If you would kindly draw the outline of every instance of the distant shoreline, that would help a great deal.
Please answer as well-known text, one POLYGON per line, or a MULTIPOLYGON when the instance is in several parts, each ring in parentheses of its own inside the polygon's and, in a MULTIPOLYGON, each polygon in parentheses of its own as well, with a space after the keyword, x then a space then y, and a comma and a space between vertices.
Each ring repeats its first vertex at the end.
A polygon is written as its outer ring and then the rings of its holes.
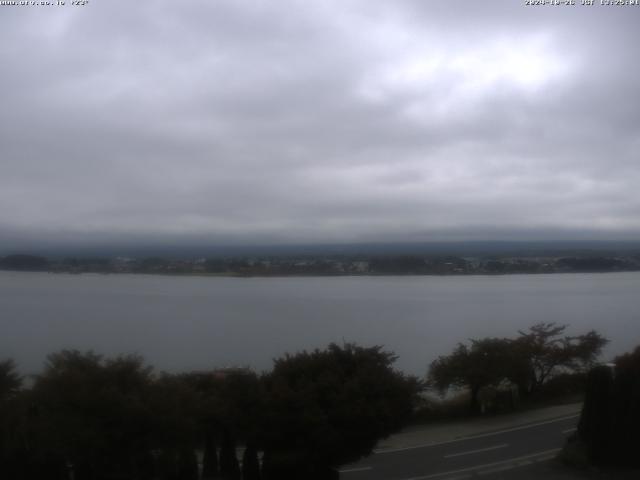
POLYGON ((181 259, 157 257, 133 258, 129 257, 95 258, 69 257, 61 260, 26 254, 18 254, 0 257, 0 269, 18 271, 42 271, 71 274, 90 273, 117 274, 130 273, 224 277, 329 277, 352 276, 444 276, 571 273, 606 273, 626 271, 640 271, 640 254, 614 255, 578 255, 568 252, 561 256, 521 256, 499 255, 477 256, 429 255, 330 255, 225 257, 181 259))
POLYGON ((288 274, 249 274, 229 272, 224 273, 190 272, 111 272, 89 271, 78 272, 66 271, 39 270, 0 269, 0 272, 23 273, 44 273, 54 275, 65 275, 69 276, 86 275, 116 276, 125 275, 133 275, 179 277, 223 278, 318 278, 377 277, 469 277, 473 276, 492 277, 499 277, 519 275, 536 275, 591 274, 630 273, 639 273, 640 269, 626 270, 591 271, 521 272, 479 272, 457 273, 345 273, 323 274, 306 273, 288 274))

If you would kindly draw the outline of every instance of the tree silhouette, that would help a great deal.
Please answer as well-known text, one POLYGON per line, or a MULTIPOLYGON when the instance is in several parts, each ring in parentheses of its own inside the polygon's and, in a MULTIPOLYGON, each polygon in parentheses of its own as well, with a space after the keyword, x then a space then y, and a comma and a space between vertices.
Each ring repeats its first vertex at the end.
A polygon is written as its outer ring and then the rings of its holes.
POLYGON ((540 323, 533 326, 526 332, 519 332, 520 336, 514 339, 496 338, 472 339, 469 345, 459 343, 451 354, 441 356, 431 363, 428 374, 429 384, 442 392, 451 387, 467 387, 470 392, 470 408, 472 412, 479 412, 478 396, 481 389, 488 386, 497 386, 504 381, 509 381, 518 386, 521 394, 528 395, 534 393, 551 378, 559 373, 585 372, 595 361, 608 341, 593 330, 578 336, 563 336, 566 326, 553 323, 540 323))
POLYGON ((508 339, 496 338, 488 338, 479 340, 472 340, 470 346, 459 344, 451 354, 446 356, 441 356, 431 363, 429 374, 429 384, 443 392, 452 386, 461 387, 468 387, 470 392, 470 410, 477 413, 480 409, 478 399, 480 390, 484 387, 492 385, 497 385, 511 374, 513 368, 511 343, 508 339))
POLYGON ((4 361, 0 362, 0 477, 10 478, 17 475, 19 470, 26 462, 19 458, 26 453, 21 446, 19 435, 19 405, 16 398, 22 386, 22 379, 17 372, 15 363, 9 359, 4 361))
POLYGON ((236 442, 229 430, 225 428, 223 435, 220 453, 220 475, 223 480, 240 480, 241 475, 240 468, 236 453, 236 442))
POLYGON ((259 378, 255 373, 242 369, 180 374, 156 374, 137 356, 104 357, 91 352, 65 350, 49 356, 43 372, 35 378, 32 388, 23 390, 13 362, 0 363, 0 475, 14 480, 67 479, 72 476, 77 480, 103 480, 119 478, 133 480, 195 480, 199 477, 195 449, 204 449, 203 479, 222 478, 240 480, 303 478, 313 480, 336 478, 336 467, 370 453, 378 440, 400 428, 411 415, 420 383, 392 369, 394 355, 378 347, 364 348, 349 344, 276 359, 273 372, 259 378), (245 447, 242 473, 236 455, 236 441, 245 447), (257 454, 264 451, 262 473, 257 454), (216 440, 222 441, 218 458, 216 440))
POLYGON ((219 472, 218 463, 217 448, 215 440, 215 435, 209 432, 205 433, 205 442, 203 458, 202 480, 212 480, 216 478, 219 472))
POLYGON ((627 466, 636 468, 640 466, 640 444, 638 440, 638 431, 640 431, 640 346, 632 352, 617 357, 613 365, 603 365, 595 367, 589 372, 585 400, 577 432, 577 438, 569 439, 576 449, 582 447, 589 461, 597 465, 627 466))
POLYGON ((0 402, 8 399, 16 394, 22 386, 22 379, 16 370, 16 366, 14 360, 8 359, 0 362, 0 402))
POLYGON ((575 336, 567 336, 563 334, 568 326, 551 323, 539 323, 529 328, 526 332, 520 331, 520 336, 514 343, 517 355, 525 360, 528 365, 528 375, 520 389, 528 393, 534 392, 558 371, 586 371, 591 367, 608 341, 598 333, 592 330, 583 335, 575 336))
POLYGON ((261 480, 260 466, 256 447, 252 444, 248 444, 244 450, 242 466, 242 480, 261 480))
POLYGON ((142 464, 151 442, 154 417, 148 407, 148 390, 151 380, 151 370, 143 365, 139 357, 132 356, 106 360, 91 352, 64 351, 49 356, 44 373, 36 378, 32 393, 33 413, 30 417, 31 427, 37 431, 36 442, 42 455, 72 465, 77 480, 85 478, 100 478, 107 475, 124 475, 132 470, 143 470, 142 464))
POLYGON ((377 347, 365 348, 349 344, 342 346, 331 344, 327 349, 288 355, 276 360, 273 370, 265 379, 268 402, 262 440, 265 452, 263 461, 265 478, 283 480, 287 478, 325 478, 333 475, 332 469, 371 453, 378 440, 401 428, 411 414, 420 385, 416 379, 399 373, 391 368, 396 356, 377 347))

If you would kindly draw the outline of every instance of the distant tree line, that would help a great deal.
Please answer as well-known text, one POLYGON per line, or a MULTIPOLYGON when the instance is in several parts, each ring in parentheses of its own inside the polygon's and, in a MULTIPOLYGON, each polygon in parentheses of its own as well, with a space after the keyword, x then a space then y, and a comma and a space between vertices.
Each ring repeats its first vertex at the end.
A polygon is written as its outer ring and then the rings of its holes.
POLYGON ((26 389, 13 361, 0 362, 0 478, 15 480, 148 480, 191 480, 204 479, 251 480, 323 479, 338 478, 336 468, 370 453, 378 440, 401 428, 411 416, 421 384, 417 379, 398 372, 391 367, 396 357, 378 347, 364 348, 352 344, 332 345, 327 348, 278 358, 270 372, 260 375, 245 369, 231 369, 177 374, 157 373, 138 356, 103 357, 90 352, 62 351, 49 356, 43 372, 26 389))
POLYGON ((520 397, 532 397, 550 381, 559 376, 587 371, 594 363, 608 341, 595 331, 590 331, 583 335, 573 336, 565 335, 566 326, 553 323, 540 323, 533 326, 527 331, 520 331, 517 338, 494 338, 472 339, 469 344, 459 343, 450 355, 441 356, 431 363, 428 374, 428 384, 442 392, 452 387, 466 387, 470 394, 470 410, 475 413, 480 410, 479 396, 482 388, 497 387, 506 383, 516 387, 520 397))
POLYGON ((468 258, 453 256, 386 255, 368 256, 357 255, 319 256, 305 256, 298 258, 288 256, 270 257, 259 257, 182 259, 155 257, 148 257, 137 259, 117 257, 112 259, 96 257, 88 258, 71 257, 53 260, 39 256, 19 254, 0 257, 0 269, 23 271, 46 271, 76 273, 128 273, 229 275, 246 276, 285 276, 388 275, 437 275, 543 273, 640 271, 640 255, 631 255, 620 257, 598 256, 572 256, 548 258, 510 257, 492 256, 488 257, 468 258))
POLYGON ((16 254, 4 257, 0 257, 0 268, 5 270, 26 271, 45 271, 49 269, 50 263, 48 259, 40 256, 21 254, 16 254))

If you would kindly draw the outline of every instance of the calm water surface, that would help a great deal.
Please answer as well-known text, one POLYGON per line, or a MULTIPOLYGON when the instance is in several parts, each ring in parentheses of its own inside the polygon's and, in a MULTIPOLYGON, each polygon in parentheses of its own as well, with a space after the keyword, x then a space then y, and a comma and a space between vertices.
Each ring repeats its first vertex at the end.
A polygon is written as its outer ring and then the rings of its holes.
POLYGON ((63 348, 92 349, 103 354, 139 353, 159 369, 174 371, 244 364, 260 370, 270 368, 272 359, 284 353, 324 346, 330 342, 352 341, 365 345, 381 344, 399 355, 397 367, 411 373, 423 375, 429 362, 438 355, 448 353, 458 341, 480 336, 510 336, 540 320, 569 323, 573 334, 595 328, 612 340, 606 356, 617 354, 640 344, 640 273, 431 277, 223 278, 132 275, 78 275, 0 272, 0 358, 13 357, 24 372, 39 372, 47 354, 63 348))

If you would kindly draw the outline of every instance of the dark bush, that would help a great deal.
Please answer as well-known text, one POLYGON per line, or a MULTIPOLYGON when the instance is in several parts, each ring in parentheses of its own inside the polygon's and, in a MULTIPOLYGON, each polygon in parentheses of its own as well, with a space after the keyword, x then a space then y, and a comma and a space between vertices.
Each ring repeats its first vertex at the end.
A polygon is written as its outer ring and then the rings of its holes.
POLYGON ((604 366, 597 367, 591 370, 588 377, 585 401, 578 429, 579 440, 584 444, 589 461, 598 465, 631 466, 635 467, 640 466, 640 443, 637 438, 640 431, 640 346, 634 352, 618 357, 615 362, 615 368, 604 366))

